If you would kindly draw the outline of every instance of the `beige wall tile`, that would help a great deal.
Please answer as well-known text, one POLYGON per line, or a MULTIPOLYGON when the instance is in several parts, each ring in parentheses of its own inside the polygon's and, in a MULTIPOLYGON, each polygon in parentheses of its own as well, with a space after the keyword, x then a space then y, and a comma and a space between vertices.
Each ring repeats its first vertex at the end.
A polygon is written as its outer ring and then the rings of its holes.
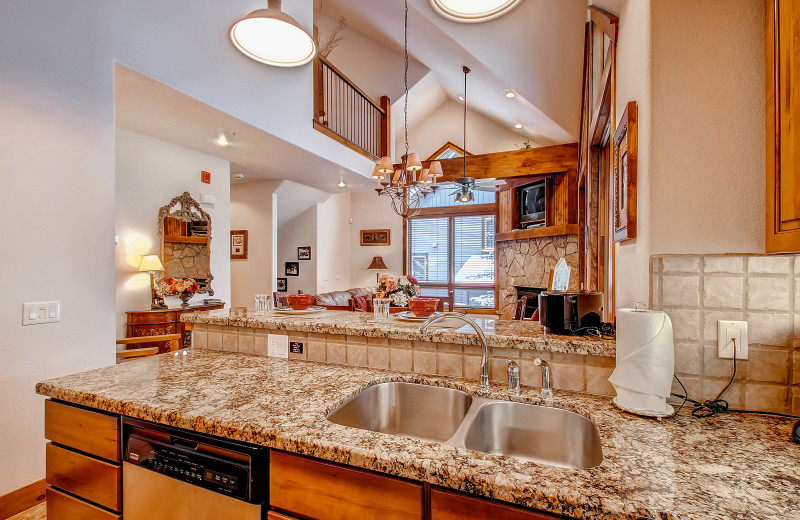
POLYGON ((347 336, 343 335, 333 334, 326 334, 325 337, 325 341, 328 343, 337 343, 346 344, 347 342, 347 336))
POLYGON ((307 349, 307 360, 314 361, 325 362, 327 353, 326 350, 326 343, 317 339, 312 339, 310 337, 306 345, 307 349))
POLYGON ((662 291, 662 305, 672 307, 697 307, 699 304, 699 289, 700 285, 698 276, 663 276, 661 281, 662 291))
POLYGON ((792 352, 792 377, 791 384, 800 384, 800 350, 796 350, 792 352))
MULTIPOLYGON (((703 347, 704 354, 703 367, 703 375, 706 377, 711 377, 730 378, 733 372, 733 359, 720 359, 718 356, 718 350, 716 345, 707 345, 703 347)), ((744 379, 746 375, 746 362, 737 360, 737 369, 736 380, 744 379)))
POLYGON ((303 360, 307 360, 307 343, 304 343, 303 347, 303 351, 301 354, 293 353, 290 351, 288 355, 289 359, 303 360))
POLYGON ((773 256, 752 256, 747 257, 748 263, 748 272, 751 273, 788 274, 791 272, 791 257, 773 256))
POLYGON ((226 332, 222 334, 222 350, 229 352, 238 352, 238 337, 235 332, 231 333, 226 332))
MULTIPOLYGON (((794 282, 794 313, 800 313, 800 278, 796 278, 794 282)), ((800 261, 798 261, 796 265, 800 266, 800 261)), ((800 333, 800 330, 797 332, 800 333)))
POLYGON ((326 335, 321 333, 307 333, 307 337, 309 340, 322 341, 326 341, 326 335))
POLYGON ((743 273, 743 266, 744 264, 743 257, 739 256, 721 256, 717 257, 704 257, 704 273, 743 273))
POLYGON ((416 350, 437 350, 437 344, 432 342, 420 341, 413 341, 413 348, 416 350))
POLYGON ((375 345, 388 346, 389 344, 389 339, 387 338, 383 338, 379 337, 377 338, 371 337, 367 337, 367 341, 369 345, 375 345))
POLYGON ((721 308, 731 308, 740 309, 743 305, 743 277, 712 276, 704 278, 704 297, 703 304, 706 307, 721 308))
POLYGON ((413 370, 415 373, 432 374, 436 374, 436 352, 434 351, 415 350, 413 353, 413 370))
POLYGON ((463 346, 454 344, 442 343, 435 343, 437 352, 445 353, 458 354, 462 354, 463 350, 463 346))
POLYGON ((345 343, 331 342, 326 343, 327 353, 327 357, 326 361, 329 363, 342 364, 347 364, 347 346, 345 343))
POLYGON ((533 359, 521 359, 519 363, 520 365, 520 381, 522 385, 531 386, 541 386, 542 378, 541 367, 535 365, 533 359))
POLYGON ((792 402, 791 407, 791 415, 800 415, 800 387, 792 387, 791 391, 792 393, 791 398, 792 402))
POLYGON ((578 356, 585 358, 584 364, 593 366, 610 367, 615 367, 616 361, 615 357, 599 356, 578 356))
POLYGON ((367 346, 368 366, 373 368, 388 369, 389 367, 389 349, 381 346, 371 346, 367 346))
MULTIPOLYGON (((725 392, 720 398, 728 402, 731 409, 741 409, 744 405, 742 389, 745 385, 739 382, 734 382, 725 392)), ((730 379, 704 379, 702 382, 702 399, 694 398, 697 400, 714 399, 727 384, 730 379)))
POLYGON ((765 310, 790 311, 792 296, 792 287, 790 279, 779 278, 757 277, 750 276, 748 280, 748 285, 747 308, 750 310, 765 310))
POLYGON ((585 380, 584 365, 563 364, 552 361, 551 366, 551 372, 552 386, 557 389, 577 391, 583 391, 585 388, 585 380))
POLYGON ((458 353, 446 353, 439 351, 441 352, 437 352, 437 364, 436 373, 441 375, 455 377, 462 377, 463 373, 463 368, 462 355, 458 353))
POLYGON ((712 342, 716 343, 718 334, 718 326, 717 322, 720 320, 729 320, 740 321, 744 320, 744 310, 716 311, 703 310, 703 337, 706 342, 712 342))
POLYGON ((608 380, 614 369, 609 367, 587 366, 585 367, 586 379, 586 391, 593 394, 612 396, 616 395, 614 388, 608 380))
POLYGON ((368 366, 367 357, 367 345, 360 343, 348 343, 346 347, 347 355, 347 364, 353 366, 359 366, 364 367, 368 366))
POLYGON ((700 262, 700 257, 694 256, 664 256, 662 259, 662 271, 665 273, 695 273, 699 272, 700 262))
POLYGON ((363 336, 346 335, 346 342, 349 344, 366 344, 367 342, 367 337, 363 336))
MULTIPOLYGON (((698 398, 701 394, 701 380, 699 377, 685 376, 679 376, 681 381, 685 387, 689 398, 700 400, 698 398)), ((673 377, 671 392, 683 395, 683 389, 676 379, 673 377)), ((677 401, 679 405, 682 399, 677 401)))
POLYGON ((192 346, 198 348, 207 348, 208 342, 208 333, 206 330, 202 330, 194 329, 192 332, 192 346))
POLYGON ((413 342, 408 340, 394 339, 389 339, 389 345, 393 348, 409 348, 407 349, 413 348, 413 342))
POLYGON ((238 351, 244 353, 255 353, 255 335, 252 333, 248 334, 240 334, 238 341, 238 351))
POLYGON ((523 359, 528 359, 533 360, 537 358, 547 361, 551 359, 551 352, 545 352, 533 350, 522 350, 520 353, 520 357, 523 359))
POLYGON ((516 359, 520 357, 520 349, 496 348, 490 348, 490 356, 507 359, 516 359))
POLYGON ((667 312, 672 322, 674 338, 677 341, 682 340, 685 342, 699 340, 700 334, 700 310, 671 310, 667 312))
POLYGON ((794 274, 800 276, 800 255, 796 255, 794 258, 794 274))
POLYGON ((701 375, 702 347, 698 344, 679 344, 675 344, 675 371, 682 374, 701 375))
POLYGON ((790 372, 789 368, 790 364, 790 353, 788 350, 772 348, 756 347, 749 348, 749 358, 747 370, 747 379, 750 381, 784 383, 789 383, 790 372))
POLYGON ((254 337, 254 353, 258 355, 267 356, 268 354, 268 337, 265 333, 265 335, 256 334, 254 337))
POLYGON ((753 410, 766 411, 781 413, 786 413, 788 408, 788 386, 749 384, 746 387, 745 397, 747 409, 753 410))
POLYGON ((412 350, 405 348, 392 348, 390 351, 390 369, 395 370, 408 372, 412 371, 413 364, 412 357, 412 350))
POLYGON ((507 383, 507 375, 508 371, 507 364, 507 358, 493 357, 490 358, 490 370, 489 374, 492 381, 503 383, 507 383))
POLYGON ((222 350, 222 333, 215 331, 209 331, 208 334, 207 344, 207 348, 213 350, 222 350))
POLYGON ((477 356, 467 355, 463 355, 463 377, 475 380, 479 380, 480 372, 481 358, 477 356))
POLYGON ((792 317, 788 314, 774 314, 750 313, 748 319, 748 334, 749 344, 756 344, 778 346, 789 346, 792 338, 793 330, 792 317))
POLYGON ((482 356, 482 347, 475 346, 469 345, 463 345, 462 348, 464 354, 467 355, 471 355, 482 356))

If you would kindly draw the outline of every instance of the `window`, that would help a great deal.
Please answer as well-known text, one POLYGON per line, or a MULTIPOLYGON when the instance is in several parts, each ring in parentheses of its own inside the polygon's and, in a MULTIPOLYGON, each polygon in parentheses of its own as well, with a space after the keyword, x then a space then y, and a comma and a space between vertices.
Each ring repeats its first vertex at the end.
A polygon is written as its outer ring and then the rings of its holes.
POLYGON ((492 214, 478 214, 443 216, 431 216, 425 215, 411 218, 408 223, 407 257, 409 261, 408 272, 417 279, 422 288, 422 295, 444 298, 455 308, 474 308, 495 309, 495 216, 492 209, 492 214))
MULTIPOLYGON (((439 160, 450 159, 454 158, 463 157, 465 154, 464 150, 460 147, 448 141, 448 142, 430 156, 427 160, 439 160)), ((466 151, 467 156, 473 155, 466 151)))

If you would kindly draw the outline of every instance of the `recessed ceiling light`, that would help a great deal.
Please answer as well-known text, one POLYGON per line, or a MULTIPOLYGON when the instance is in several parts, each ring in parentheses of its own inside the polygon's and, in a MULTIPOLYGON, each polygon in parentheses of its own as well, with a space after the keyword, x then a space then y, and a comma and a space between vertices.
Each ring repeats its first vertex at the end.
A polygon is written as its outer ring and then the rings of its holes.
POLYGON ((516 97, 516 93, 514 91, 510 90, 506 90, 505 93, 505 97, 510 99, 516 97))
POLYGON ((462 95, 458 95, 458 99, 460 102, 464 102, 465 100, 464 96, 462 95))
POLYGON ((472 23, 488 21, 503 15, 515 7, 522 0, 430 0, 431 5, 441 16, 454 21, 466 23, 472 23))
POLYGON ((236 133, 229 133, 225 131, 221 131, 218 136, 215 142, 221 146, 228 146, 232 142, 235 137, 236 133))
POLYGON ((233 174, 233 178, 237 180, 241 180, 245 177, 244 173, 242 173, 238 172, 240 173, 235 173, 233 174))
POLYGON ((342 178, 337 185, 338 187, 342 188, 346 187, 346 185, 342 178))
POLYGON ((296 20, 281 11, 281 0, 268 0, 268 9, 262 9, 254 11, 231 26, 229 34, 231 40, 238 50, 250 58, 265 64, 282 67, 293 67, 303 65, 314 59, 317 53, 317 48, 313 39, 299 24, 296 20))
POLYGON ((519 129, 521 129, 525 126, 521 123, 518 122, 514 124, 514 128, 519 129))

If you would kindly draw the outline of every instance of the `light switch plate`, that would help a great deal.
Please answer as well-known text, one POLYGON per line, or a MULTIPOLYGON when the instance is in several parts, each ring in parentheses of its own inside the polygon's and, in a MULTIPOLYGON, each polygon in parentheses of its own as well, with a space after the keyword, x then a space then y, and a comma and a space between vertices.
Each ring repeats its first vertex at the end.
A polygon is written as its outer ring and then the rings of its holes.
POLYGON ((735 346, 735 358, 744 360, 748 359, 748 329, 746 321, 740 321, 718 320, 718 357, 722 359, 734 359, 734 344, 735 346))
POLYGON ((60 322, 60 301, 49 301, 47 302, 29 302, 23 304, 23 316, 22 325, 33 325, 56 322, 60 322))
POLYGON ((288 335, 268 334, 268 356, 273 357, 288 358, 289 346, 288 335))

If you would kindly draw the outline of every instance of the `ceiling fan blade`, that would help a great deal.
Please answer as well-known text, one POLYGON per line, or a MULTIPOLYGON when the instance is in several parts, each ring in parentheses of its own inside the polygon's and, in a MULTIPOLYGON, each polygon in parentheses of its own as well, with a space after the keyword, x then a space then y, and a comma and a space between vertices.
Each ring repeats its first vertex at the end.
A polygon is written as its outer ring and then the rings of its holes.
POLYGON ((477 186, 473 188, 475 191, 492 192, 496 192, 500 191, 500 188, 492 186, 477 186))
POLYGON ((476 187, 477 186, 486 185, 490 185, 499 186, 507 184, 504 180, 500 179, 480 179, 475 182, 476 187))

